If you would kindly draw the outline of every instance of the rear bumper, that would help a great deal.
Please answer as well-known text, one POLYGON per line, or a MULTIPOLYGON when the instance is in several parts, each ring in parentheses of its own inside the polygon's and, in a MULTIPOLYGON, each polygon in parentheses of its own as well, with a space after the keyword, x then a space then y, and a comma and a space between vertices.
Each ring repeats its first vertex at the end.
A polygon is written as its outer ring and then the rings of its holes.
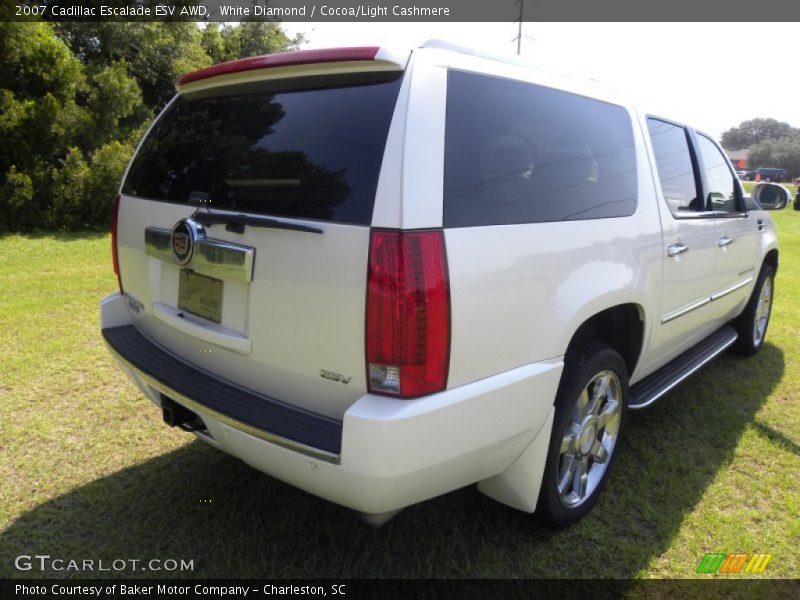
POLYGON ((131 324, 106 328, 102 332, 105 343, 117 360, 137 375, 137 379, 158 391, 158 398, 163 394, 193 411, 211 416, 252 434, 319 458, 335 462, 340 451, 342 422, 292 406, 272 398, 253 392, 200 370, 181 360, 148 339, 131 324))
MULTIPOLYGON (((350 406, 341 422, 292 407, 196 370, 148 340, 133 328, 124 297, 116 293, 101 301, 102 332, 109 350, 138 387, 157 405, 163 393, 201 416, 209 432, 199 436, 257 469, 321 497, 362 512, 372 514, 392 511, 503 473, 522 454, 540 432, 549 437, 549 417, 563 365, 561 359, 530 364, 450 390, 416 400, 400 400, 367 394, 350 406)), ((546 455, 535 458, 543 465, 546 455)))

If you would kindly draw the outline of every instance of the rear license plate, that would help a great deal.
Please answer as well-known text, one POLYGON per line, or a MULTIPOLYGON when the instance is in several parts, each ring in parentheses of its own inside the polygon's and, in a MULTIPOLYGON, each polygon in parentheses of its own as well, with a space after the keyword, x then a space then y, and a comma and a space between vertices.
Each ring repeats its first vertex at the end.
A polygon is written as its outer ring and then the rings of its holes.
POLYGON ((223 281, 195 273, 189 270, 181 270, 179 275, 178 308, 220 324, 221 320, 223 281))

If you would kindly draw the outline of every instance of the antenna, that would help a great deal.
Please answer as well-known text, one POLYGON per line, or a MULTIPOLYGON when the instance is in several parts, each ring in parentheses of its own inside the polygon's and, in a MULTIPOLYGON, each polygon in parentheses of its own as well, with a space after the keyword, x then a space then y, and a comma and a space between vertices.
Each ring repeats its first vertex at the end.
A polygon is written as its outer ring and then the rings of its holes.
POLYGON ((521 53, 522 28, 523 18, 524 0, 516 0, 515 4, 519 4, 519 17, 517 22, 518 24, 518 35, 513 39, 517 41, 517 52, 518 57, 521 53))

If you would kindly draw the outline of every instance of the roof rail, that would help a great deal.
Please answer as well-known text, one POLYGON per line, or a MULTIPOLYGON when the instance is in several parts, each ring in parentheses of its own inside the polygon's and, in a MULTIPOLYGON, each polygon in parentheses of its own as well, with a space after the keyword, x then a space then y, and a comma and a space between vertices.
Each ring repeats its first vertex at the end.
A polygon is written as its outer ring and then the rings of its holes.
POLYGON ((484 58, 508 64, 536 69, 548 72, 558 76, 567 78, 578 81, 588 81, 600 87, 605 87, 600 81, 593 77, 587 75, 581 76, 558 70, 549 65, 536 62, 517 56, 497 53, 456 44, 448 41, 434 38, 426 41, 418 47, 421 48, 426 48, 447 50, 480 58, 484 58))
POLYGON ((450 50, 465 54, 475 55, 475 49, 453 43, 442 39, 433 38, 425 41, 418 47, 423 48, 432 48, 450 50))
POLYGON ((441 49, 496 61, 526 67, 541 67, 541 65, 522 58, 518 56, 498 53, 486 50, 464 46, 440 39, 431 39, 424 42, 419 48, 441 49))

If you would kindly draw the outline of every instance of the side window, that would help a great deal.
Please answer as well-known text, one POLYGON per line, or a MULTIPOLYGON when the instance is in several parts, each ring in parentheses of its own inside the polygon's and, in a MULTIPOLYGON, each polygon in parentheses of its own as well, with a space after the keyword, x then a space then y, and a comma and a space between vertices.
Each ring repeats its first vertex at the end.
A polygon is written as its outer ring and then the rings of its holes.
POLYGON ((451 70, 448 75, 444 176, 444 227, 460 227, 622 217, 634 214, 637 204, 637 177, 632 125, 628 112, 619 106, 550 88, 509 79, 451 70))
POLYGON ((647 122, 654 153, 663 195, 673 215, 677 218, 704 211, 703 201, 697 189, 693 164, 686 132, 684 128, 653 118, 648 118, 647 122))
POLYGON ((710 209, 714 211, 733 212, 738 212, 739 208, 737 204, 735 190, 735 176, 729 167, 723 154, 711 140, 702 134, 697 134, 698 145, 704 168, 710 209))

